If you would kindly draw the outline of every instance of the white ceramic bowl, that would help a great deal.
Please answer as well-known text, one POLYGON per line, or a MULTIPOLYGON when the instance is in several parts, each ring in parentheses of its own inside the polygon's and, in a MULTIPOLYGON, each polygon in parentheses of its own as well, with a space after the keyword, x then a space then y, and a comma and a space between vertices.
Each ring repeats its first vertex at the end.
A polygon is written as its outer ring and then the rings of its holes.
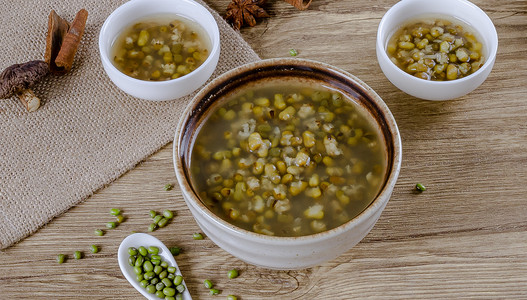
POLYGON ((489 74, 495 62, 498 45, 498 39, 496 30, 490 18, 477 6, 466 0, 402 0, 393 6, 382 18, 378 28, 376 47, 377 56, 379 64, 386 77, 397 87, 408 94, 425 100, 447 100, 457 98, 469 93, 482 84, 489 74), (393 33, 407 20, 423 15, 431 14, 438 14, 453 17, 462 21, 475 29, 481 38, 484 46, 483 53, 486 57, 484 65, 474 73, 466 77, 450 81, 427 81, 408 74, 395 65, 389 58, 386 52, 388 42, 393 33))
POLYGON ((335 258, 355 245, 370 231, 380 216, 389 199, 399 173, 401 162, 401 144, 399 132, 393 116, 381 98, 369 87, 353 75, 329 65, 308 60, 290 59, 271 59, 245 65, 225 73, 207 85, 196 95, 183 114, 175 135, 173 157, 176 176, 186 202, 196 221, 206 235, 220 247, 235 256, 251 264, 272 269, 296 269, 310 267, 335 258), (190 181, 189 169, 193 142, 204 120, 215 104, 234 92, 252 85, 264 84, 268 81, 281 83, 299 81, 325 86, 337 90, 353 99, 367 111, 380 128, 387 150, 387 170, 382 188, 375 200, 359 215, 341 226, 321 233, 298 237, 278 237, 259 234, 242 229, 223 220, 210 211, 200 200, 190 181))
POLYGON ((157 101, 172 100, 190 94, 201 86, 209 79, 216 67, 220 53, 220 38, 218 26, 213 16, 205 7, 191 0, 131 0, 116 9, 106 20, 101 29, 99 37, 99 48, 102 64, 110 79, 123 91, 133 96, 143 99, 157 101), (171 13, 180 15, 196 22, 204 29, 211 41, 211 50, 209 56, 204 63, 191 73, 176 79, 155 82, 136 79, 126 75, 119 71, 111 62, 111 51, 112 45, 119 34, 126 28, 138 20, 151 15, 167 14, 171 13))

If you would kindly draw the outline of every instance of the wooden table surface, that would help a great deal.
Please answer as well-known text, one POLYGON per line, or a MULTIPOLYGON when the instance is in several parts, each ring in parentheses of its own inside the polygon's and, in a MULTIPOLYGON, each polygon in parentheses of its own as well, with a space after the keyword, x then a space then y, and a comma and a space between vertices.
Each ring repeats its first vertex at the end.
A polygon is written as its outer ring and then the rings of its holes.
MULTIPOLYGON (((281 1, 274 0, 265 5, 272 17, 259 22, 255 27, 243 29, 241 34, 262 58, 287 57, 291 48, 297 49, 300 57, 330 63, 354 74, 371 86, 386 102, 396 119, 402 136, 403 152, 402 169, 391 199, 377 224, 364 240, 338 258, 313 268, 294 271, 272 271, 248 265, 225 252, 208 239, 196 241, 190 236, 200 230, 186 207, 178 188, 166 192, 163 187, 168 183, 176 184, 171 158, 172 144, 167 145, 110 185, 54 220, 31 236, 0 253, 0 298, 74 299, 79 298, 108 299, 142 299, 141 295, 132 288, 121 274, 117 262, 116 251, 121 240, 133 231, 146 232, 149 224, 148 211, 170 208, 178 214, 168 227, 155 231, 154 235, 170 246, 180 246, 184 250, 177 259, 194 299, 226 299, 227 294, 235 294, 240 299, 383 299, 436 298, 527 299, 527 55, 527 0, 474 0, 476 4, 486 11, 497 27, 500 45, 494 69, 482 86, 465 97, 445 102, 430 102, 417 99, 401 92, 384 77, 376 61, 375 50, 376 29, 381 18, 396 0, 314 0, 309 10, 301 12, 281 1), (107 212, 114 207, 122 209, 127 220, 116 229, 110 230, 102 237, 94 237, 93 230, 114 219, 107 212), (211 297, 202 283, 204 279, 211 279, 223 293, 211 297), (71 259, 61 265, 56 263, 57 253, 67 253, 71 259), (240 278, 231 280, 225 275, 232 268, 240 269, 240 278), (429 189, 422 193, 413 192, 416 182, 422 182, 429 189), (75 250, 85 251, 85 259, 75 261, 72 256, 75 250), (102 247, 98 254, 91 254, 88 249, 92 243, 102 247)), ((229 0, 209 1, 211 7, 224 15, 229 0)))

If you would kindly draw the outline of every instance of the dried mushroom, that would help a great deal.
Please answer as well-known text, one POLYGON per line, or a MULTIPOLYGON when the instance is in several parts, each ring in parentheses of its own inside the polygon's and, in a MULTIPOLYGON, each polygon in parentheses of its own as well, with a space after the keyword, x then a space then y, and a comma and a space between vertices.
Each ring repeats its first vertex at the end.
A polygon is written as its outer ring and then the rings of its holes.
POLYGON ((40 100, 30 88, 37 82, 49 73, 49 67, 46 62, 39 60, 35 60, 22 64, 15 64, 5 69, 0 75, 0 98, 4 99, 16 95, 29 112, 32 112, 36 110, 40 107, 40 100))

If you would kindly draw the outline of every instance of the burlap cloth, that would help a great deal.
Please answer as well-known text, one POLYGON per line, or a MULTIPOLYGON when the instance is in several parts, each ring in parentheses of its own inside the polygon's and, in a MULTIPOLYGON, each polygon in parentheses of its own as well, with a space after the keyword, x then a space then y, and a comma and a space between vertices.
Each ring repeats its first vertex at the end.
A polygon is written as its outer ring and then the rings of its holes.
MULTIPOLYGON (((85 34, 76 56, 72 72, 63 76, 49 76, 33 89, 42 99, 41 109, 28 114, 16 98, 0 100, 0 248, 5 248, 34 232, 53 218, 88 197, 97 190, 116 179, 143 159, 171 141, 180 115, 192 95, 171 101, 153 102, 136 99, 119 90, 107 77, 100 62, 98 47, 98 35, 103 22, 111 12, 126 1, 54 0, 50 1, 34 0, 20 1, 0 0, 0 66, 2 70, 12 64, 37 59, 43 59, 48 15, 52 9, 67 20, 72 21, 79 8, 86 8, 89 13, 85 34)), ((221 35, 221 56, 213 78, 239 65, 260 59, 236 31, 231 29, 215 11, 211 10, 217 21, 221 35)))

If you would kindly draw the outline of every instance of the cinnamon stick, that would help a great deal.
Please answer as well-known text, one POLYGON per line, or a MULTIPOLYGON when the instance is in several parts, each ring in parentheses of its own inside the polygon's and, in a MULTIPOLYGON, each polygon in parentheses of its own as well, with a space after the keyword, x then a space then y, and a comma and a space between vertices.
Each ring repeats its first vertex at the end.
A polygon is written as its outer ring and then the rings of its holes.
POLYGON ((59 52, 63 42, 64 38, 68 31, 70 26, 69 22, 60 17, 53 9, 49 14, 48 21, 48 30, 46 38, 46 49, 44 58, 45 62, 49 65, 50 71, 56 74, 64 73, 64 69, 59 67, 55 64, 55 60, 59 52))
POLYGON ((310 5, 312 1, 313 0, 284 0, 288 3, 292 5, 296 8, 300 10, 304 10, 308 8, 310 5))
POLYGON ((76 52, 81 40, 85 27, 88 15, 88 13, 85 9, 81 9, 77 14, 68 31, 65 37, 59 52, 55 61, 56 65, 63 68, 67 72, 72 69, 73 62, 76 52))

